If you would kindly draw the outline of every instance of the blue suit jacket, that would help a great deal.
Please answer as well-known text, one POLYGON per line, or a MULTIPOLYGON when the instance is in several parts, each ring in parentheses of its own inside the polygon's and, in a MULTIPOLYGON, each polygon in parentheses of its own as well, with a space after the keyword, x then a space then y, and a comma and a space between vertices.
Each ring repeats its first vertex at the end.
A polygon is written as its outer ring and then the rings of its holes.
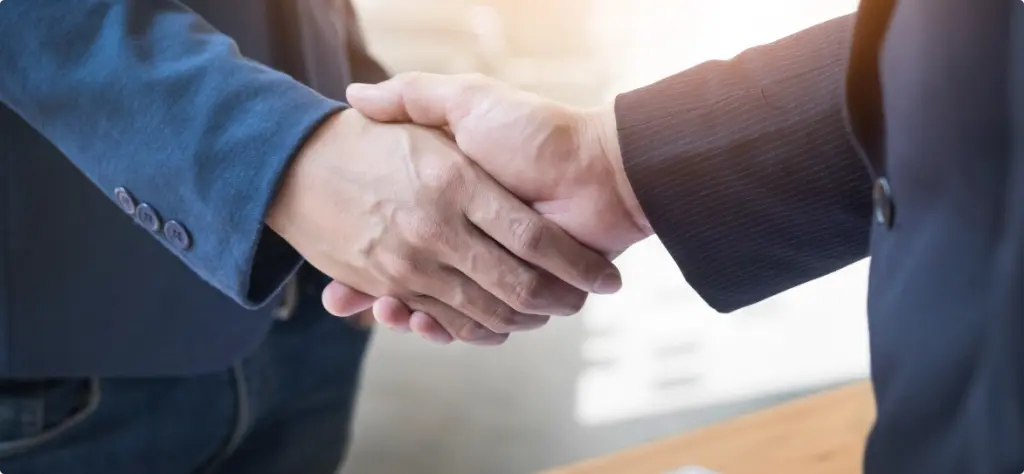
POLYGON ((714 307, 725 312, 746 306, 870 255, 872 259, 868 301, 873 377, 879 417, 868 444, 864 470, 870 474, 1018 474, 1024 471, 1024 5, 1018 0, 862 0, 858 14, 828 22, 770 45, 752 49, 729 61, 711 62, 617 99, 621 143, 630 180, 653 226, 693 287, 714 307))
POLYGON ((284 170, 302 142, 326 116, 342 108, 343 90, 354 73, 364 81, 380 80, 384 72, 366 56, 348 1, 193 0, 186 5, 172 0, 5 0, 0 5, 0 229, 0 376, 143 375, 194 373, 226 367, 260 343, 273 318, 269 310, 249 311, 265 305, 302 262, 296 252, 263 225, 263 218, 284 170))

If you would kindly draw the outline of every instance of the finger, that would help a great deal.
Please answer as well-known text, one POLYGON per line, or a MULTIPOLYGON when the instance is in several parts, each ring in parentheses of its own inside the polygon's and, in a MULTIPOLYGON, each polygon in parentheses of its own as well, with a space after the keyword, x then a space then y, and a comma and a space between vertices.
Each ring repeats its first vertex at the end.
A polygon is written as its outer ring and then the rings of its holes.
MULTIPOLYGON (((422 294, 429 295, 495 333, 508 333, 513 331, 532 329, 540 326, 546 321, 543 316, 517 311, 488 291, 471 278, 454 269, 440 269, 425 279, 415 282, 411 289, 422 294)), ((479 235, 478 243, 473 243, 474 247, 491 246, 495 252, 506 253, 496 245, 479 235)), ((495 274, 493 266, 489 272, 481 272, 482 276, 491 276, 495 274)), ((468 232, 479 232, 466 226, 468 232)), ((452 334, 461 339, 458 334, 452 334)), ((512 261, 514 257, 508 256, 512 261)))
POLYGON ((555 224, 541 216, 492 180, 493 185, 481 186, 478 192, 471 193, 465 208, 466 217, 483 231, 511 252, 526 261, 550 273, 571 285, 584 291, 600 294, 614 293, 622 287, 622 281, 618 269, 606 258, 575 240, 555 224))
POLYGON ((451 343, 454 339, 444 328, 441 324, 436 321, 433 317, 420 311, 412 312, 410 323, 410 327, 413 332, 428 340, 442 344, 446 344, 451 343))
MULTIPOLYGON (((578 289, 543 270, 537 269, 511 253, 470 223, 465 224, 463 240, 473 243, 457 249, 449 255, 447 261, 462 275, 462 279, 457 280, 459 284, 477 286, 487 294, 476 296, 480 299, 474 302, 478 309, 473 310, 473 315, 483 314, 478 321, 493 330, 500 332, 537 328, 537 315, 557 315, 566 316, 578 313, 586 301, 587 293, 578 289)), ((449 296, 445 301, 452 305, 454 298, 449 296)), ((459 305, 455 309, 464 310, 459 305)))
POLYGON ((348 87, 346 95, 348 102, 360 112, 372 119, 383 122, 412 122, 422 125, 436 127, 449 126, 456 127, 460 118, 473 107, 482 95, 481 85, 490 81, 480 75, 442 75, 416 72, 400 74, 386 81, 375 85, 361 84, 353 84, 348 87))
POLYGON ((456 340, 479 345, 499 345, 507 339, 508 334, 497 333, 488 329, 479 323, 442 302, 434 298, 425 296, 411 298, 407 302, 409 307, 416 311, 422 312, 430 315, 456 340))
POLYGON ((410 321, 413 312, 403 303, 397 299, 389 296, 378 299, 373 305, 373 314, 375 319, 389 328, 398 332, 411 332, 410 321))
POLYGON ((335 316, 346 317, 354 315, 368 309, 374 304, 375 298, 371 296, 358 291, 342 283, 333 281, 326 286, 322 293, 322 303, 326 311, 335 316))

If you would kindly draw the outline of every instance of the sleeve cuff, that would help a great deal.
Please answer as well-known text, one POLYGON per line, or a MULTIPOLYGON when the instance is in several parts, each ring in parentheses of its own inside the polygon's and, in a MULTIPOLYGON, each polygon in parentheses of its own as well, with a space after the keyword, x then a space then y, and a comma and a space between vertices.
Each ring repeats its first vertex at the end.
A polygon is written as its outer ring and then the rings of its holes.
MULTIPOLYGON (((322 123, 335 114, 348 107, 344 103, 328 103, 312 109, 303 122, 294 123, 295 127, 288 131, 284 136, 299 137, 279 142, 287 147, 276 155, 285 157, 280 164, 269 168, 266 177, 261 183, 259 195, 266 197, 260 206, 254 210, 254 216, 258 216, 258 230, 250 234, 248 230, 242 232, 243 235, 257 235, 250 247, 249 270, 247 279, 243 276, 239 282, 249 281, 245 288, 240 289, 240 303, 249 308, 256 308, 269 301, 297 271, 303 262, 303 257, 286 241, 264 223, 266 215, 276 196, 286 171, 306 140, 312 136, 322 123)), ((245 264, 241 272, 245 274, 245 264)))
POLYGON ((618 96, 616 103, 617 125, 626 173, 647 218, 691 285, 710 306, 721 312, 734 311, 831 272, 866 256, 870 221, 870 178, 850 139, 842 116, 842 86, 851 17, 842 17, 766 46, 752 49, 732 60, 709 62, 642 89, 618 96))

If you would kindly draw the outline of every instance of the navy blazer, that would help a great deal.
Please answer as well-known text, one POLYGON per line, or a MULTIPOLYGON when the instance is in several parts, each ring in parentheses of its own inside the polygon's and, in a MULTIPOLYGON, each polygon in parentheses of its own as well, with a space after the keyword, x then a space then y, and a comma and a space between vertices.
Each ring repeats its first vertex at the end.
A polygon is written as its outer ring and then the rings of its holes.
POLYGON ((248 311, 265 305, 302 262, 298 254, 264 226, 263 219, 285 167, 305 138, 329 115, 343 108, 343 91, 353 74, 368 82, 383 78, 383 71, 367 56, 348 1, 195 0, 184 3, 170 0, 4 0, 0 6, 0 287, 0 376, 147 375, 190 374, 223 368, 240 359, 261 341, 273 318, 270 310, 248 311))
POLYGON ((695 290, 714 308, 727 312, 751 304, 867 257, 872 256, 868 301, 873 380, 879 415, 867 447, 864 470, 870 474, 1018 474, 1024 471, 1024 4, 1018 0, 862 0, 858 15, 836 19, 777 42, 750 50, 729 61, 713 61, 618 98, 616 106, 621 144, 630 181, 652 225, 695 290))

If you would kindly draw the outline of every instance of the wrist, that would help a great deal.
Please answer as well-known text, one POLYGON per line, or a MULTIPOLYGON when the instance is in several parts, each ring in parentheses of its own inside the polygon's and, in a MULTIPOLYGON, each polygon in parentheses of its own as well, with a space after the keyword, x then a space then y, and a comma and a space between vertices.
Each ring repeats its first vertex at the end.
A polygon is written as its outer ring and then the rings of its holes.
POLYGON ((635 226, 646 236, 653 235, 653 230, 631 185, 624 167, 622 154, 619 142, 616 117, 613 104, 600 107, 584 112, 584 139, 581 144, 584 152, 604 161, 614 176, 614 187, 618 198, 630 216, 635 226))
POLYGON ((339 126, 340 119, 349 108, 341 111, 334 113, 322 120, 320 124, 297 149, 282 177, 270 206, 264 219, 264 223, 274 232, 288 240, 295 223, 295 215, 297 192, 303 187, 298 183, 304 180, 308 172, 304 171, 329 144, 331 132, 339 126))

